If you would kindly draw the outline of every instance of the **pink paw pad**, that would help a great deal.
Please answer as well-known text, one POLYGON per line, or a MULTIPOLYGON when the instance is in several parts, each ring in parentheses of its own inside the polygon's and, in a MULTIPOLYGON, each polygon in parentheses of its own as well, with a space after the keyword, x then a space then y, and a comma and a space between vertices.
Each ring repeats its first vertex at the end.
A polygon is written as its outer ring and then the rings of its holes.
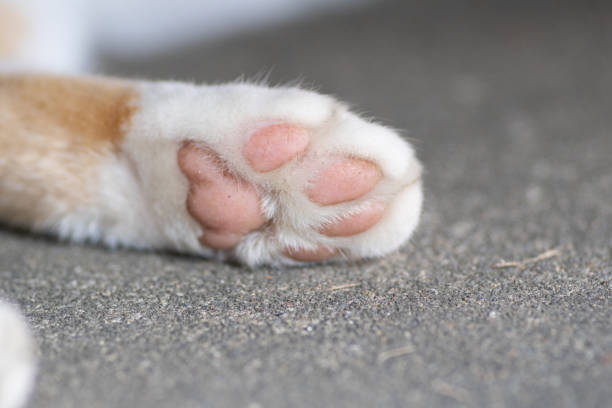
POLYGON ((371 204, 361 211, 353 215, 348 216, 337 222, 329 225, 326 225, 319 229, 319 232, 330 237, 337 237, 357 235, 371 228, 378 223, 384 214, 385 204, 377 201, 371 204))
POLYGON ((313 250, 301 249, 287 249, 285 253, 290 257, 295 260, 305 262, 311 262, 320 261, 328 259, 337 254, 338 251, 336 249, 332 249, 325 247, 321 246, 313 250))
POLYGON ((284 123, 279 123, 266 126, 254 132, 245 144, 243 148, 243 155, 251 167, 258 172, 268 172, 278 168, 305 150, 308 145, 309 139, 307 131, 303 127, 284 123))
POLYGON ((350 158, 345 158, 338 161, 321 171, 316 179, 307 191, 309 198, 314 202, 321 205, 331 205, 353 200, 363 196, 373 189, 383 176, 379 167, 367 160, 350 158))

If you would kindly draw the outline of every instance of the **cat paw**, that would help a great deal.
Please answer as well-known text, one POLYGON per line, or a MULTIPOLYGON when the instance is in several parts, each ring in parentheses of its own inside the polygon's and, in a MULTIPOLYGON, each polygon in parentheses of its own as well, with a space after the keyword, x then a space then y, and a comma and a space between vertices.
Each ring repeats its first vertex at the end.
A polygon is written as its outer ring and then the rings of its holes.
POLYGON ((150 99, 143 98, 143 112, 134 118, 126 148, 136 160, 139 173, 161 233, 170 239, 172 247, 224 258, 235 258, 250 265, 264 264, 285 264, 341 258, 353 259, 380 256, 396 249, 407 240, 417 225, 421 206, 421 168, 410 145, 389 128, 363 120, 332 98, 293 88, 272 89, 242 84, 233 84, 172 95, 172 104, 160 103, 160 90, 148 93, 150 99), (145 133, 147 146, 142 145, 145 133))

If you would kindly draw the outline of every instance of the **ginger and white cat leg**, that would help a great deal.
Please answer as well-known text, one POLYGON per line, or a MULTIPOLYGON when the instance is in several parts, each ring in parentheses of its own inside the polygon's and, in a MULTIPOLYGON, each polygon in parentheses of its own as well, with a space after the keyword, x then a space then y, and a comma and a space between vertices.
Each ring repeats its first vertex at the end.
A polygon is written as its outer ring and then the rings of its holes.
POLYGON ((410 145, 389 129, 361 119, 331 97, 295 88, 270 88, 246 84, 199 86, 188 84, 120 81, 96 77, 73 77, 11 75, 0 77, 0 100, 7 108, 0 112, 0 170, 0 218, 3 222, 57 234, 67 239, 143 248, 163 248, 223 258, 233 257, 251 265, 263 263, 279 264, 339 257, 357 258, 383 255, 399 247, 410 235, 418 221, 421 205, 420 166, 410 145))

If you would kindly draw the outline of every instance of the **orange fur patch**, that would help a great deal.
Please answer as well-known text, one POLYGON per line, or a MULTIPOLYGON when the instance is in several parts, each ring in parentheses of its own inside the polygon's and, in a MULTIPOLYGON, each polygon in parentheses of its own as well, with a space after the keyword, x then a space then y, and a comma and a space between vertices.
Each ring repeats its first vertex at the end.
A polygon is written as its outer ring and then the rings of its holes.
POLYGON ((17 53, 26 35, 26 24, 24 18, 13 8, 6 4, 0 2, 0 57, 12 57, 17 53))
POLYGON ((122 140, 122 127, 128 123, 135 109, 131 102, 134 96, 134 90, 126 83, 116 80, 93 78, 75 78, 35 75, 0 75, 0 101, 7 103, 16 121, 15 126, 22 126, 26 123, 28 128, 41 133, 47 133, 52 129, 57 129, 49 137, 68 139, 74 143, 88 145, 93 149, 110 142, 116 147, 122 140))
POLYGON ((76 78, 30 75, 0 75, 0 219, 12 224, 29 227, 52 215, 67 214, 75 208, 86 205, 96 191, 100 159, 117 152, 126 126, 135 110, 133 103, 136 93, 132 86, 126 82, 97 78, 76 78))

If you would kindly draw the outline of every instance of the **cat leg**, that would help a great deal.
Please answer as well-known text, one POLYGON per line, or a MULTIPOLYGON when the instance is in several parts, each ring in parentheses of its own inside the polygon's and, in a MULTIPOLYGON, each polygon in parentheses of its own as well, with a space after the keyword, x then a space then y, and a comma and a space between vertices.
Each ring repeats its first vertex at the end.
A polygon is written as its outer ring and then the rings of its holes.
MULTIPOLYGON (((124 114, 112 120, 102 120, 102 124, 112 123, 116 133, 93 147, 71 149, 76 163, 89 153, 96 165, 83 165, 82 174, 90 174, 82 187, 88 192, 78 205, 73 205, 76 198, 68 199, 70 210, 41 211, 46 215, 26 222, 75 240, 96 240, 112 245, 124 245, 148 248, 166 248, 221 258, 234 258, 249 264, 290 264, 302 261, 380 256, 396 249, 410 236, 418 221, 421 204, 420 166, 410 145, 389 129, 360 118, 332 98, 295 88, 270 88, 240 83, 214 86, 202 86, 171 82, 121 82, 119 86, 130 98, 117 99, 116 111, 92 114, 86 102, 72 113, 77 117, 124 114)), ((101 93, 98 78, 90 85, 92 94, 101 93)), ((66 181, 60 178, 48 181, 53 186, 66 181)), ((97 105, 94 97, 89 105, 97 105)))

